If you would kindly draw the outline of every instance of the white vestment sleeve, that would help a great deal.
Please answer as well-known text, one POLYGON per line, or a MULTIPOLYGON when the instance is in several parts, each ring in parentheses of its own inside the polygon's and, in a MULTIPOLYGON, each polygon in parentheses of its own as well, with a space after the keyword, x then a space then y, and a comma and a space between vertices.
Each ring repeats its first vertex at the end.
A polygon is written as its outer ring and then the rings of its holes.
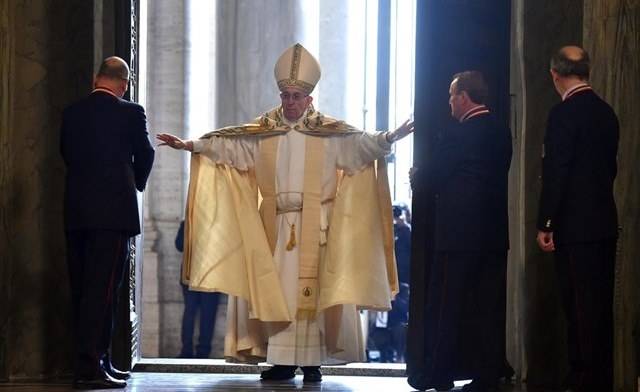
POLYGON ((333 143, 336 143, 337 157, 337 166, 348 174, 352 174, 363 168, 368 164, 391 153, 391 145, 386 139, 386 132, 377 132, 373 133, 365 132, 358 134, 350 134, 340 137, 335 137, 331 138, 333 143))
POLYGON ((258 149, 259 142, 259 138, 254 136, 236 136, 226 137, 219 136, 206 139, 192 140, 194 148, 194 153, 200 153, 206 156, 214 162, 231 166, 239 170, 244 171, 254 167, 258 149))

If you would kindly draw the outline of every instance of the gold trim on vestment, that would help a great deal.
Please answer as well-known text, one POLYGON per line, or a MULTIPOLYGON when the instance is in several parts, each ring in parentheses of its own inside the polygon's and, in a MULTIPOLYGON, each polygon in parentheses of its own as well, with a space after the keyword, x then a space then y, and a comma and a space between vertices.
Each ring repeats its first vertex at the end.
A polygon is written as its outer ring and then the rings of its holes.
POLYGON ((202 139, 218 136, 227 137, 248 135, 261 136, 272 136, 282 134, 294 129, 305 134, 316 136, 333 136, 338 134, 361 133, 362 131, 342 121, 326 116, 315 110, 313 106, 309 105, 307 112, 302 121, 304 128, 297 126, 291 127, 285 122, 281 106, 267 112, 255 120, 251 123, 238 126, 225 127, 214 131, 208 132, 200 138, 202 139))
POLYGON ((259 154, 256 161, 256 177, 262 200, 259 210, 272 254, 274 253, 277 239, 276 214, 276 187, 275 183, 276 173, 276 163, 278 144, 278 138, 274 137, 267 137, 260 143, 259 154))
POLYGON ((389 188, 389 184, 386 160, 382 158, 376 161, 376 178, 377 190, 380 203, 380 211, 382 223, 384 249, 387 262, 387 274, 391 290, 394 296, 399 292, 399 286, 396 266, 395 263, 395 253, 393 224, 392 203, 389 188))
POLYGON ((318 296, 318 277, 320 230, 320 225, 322 181, 325 154, 324 147, 324 139, 317 137, 310 137, 305 139, 305 152, 303 198, 303 203, 301 233, 301 240, 299 254, 299 274, 297 307, 298 311, 296 315, 297 319, 308 319, 310 315, 315 318, 318 296))
POLYGON ((192 226, 194 223, 195 215, 192 208, 198 183, 199 159, 191 159, 190 164, 190 180, 188 190, 187 201, 185 215, 183 247, 183 266, 181 272, 181 279, 183 283, 189 285, 190 277, 192 254, 192 241, 190 241, 191 236, 192 226))

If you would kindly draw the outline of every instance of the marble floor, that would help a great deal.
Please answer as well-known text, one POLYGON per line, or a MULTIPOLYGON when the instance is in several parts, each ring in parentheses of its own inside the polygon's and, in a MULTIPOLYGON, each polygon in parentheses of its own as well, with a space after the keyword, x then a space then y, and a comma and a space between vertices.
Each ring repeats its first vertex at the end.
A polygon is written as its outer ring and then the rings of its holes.
MULTIPOLYGON (((405 378, 401 377, 332 376, 325 376, 323 382, 319 384, 304 384, 301 376, 297 376, 294 380, 282 382, 260 382, 256 374, 214 374, 192 373, 163 373, 135 372, 129 381, 127 388, 113 391, 142 392, 211 392, 274 391, 338 391, 397 392, 412 391, 405 378)), ((37 384, 19 383, 0 384, 0 392, 38 392, 42 391, 53 392, 72 391, 70 385, 59 383, 37 384)), ((501 391, 506 392, 525 392, 526 388, 515 386, 506 386, 501 391)), ((455 391, 460 391, 462 383, 456 383, 455 391)))

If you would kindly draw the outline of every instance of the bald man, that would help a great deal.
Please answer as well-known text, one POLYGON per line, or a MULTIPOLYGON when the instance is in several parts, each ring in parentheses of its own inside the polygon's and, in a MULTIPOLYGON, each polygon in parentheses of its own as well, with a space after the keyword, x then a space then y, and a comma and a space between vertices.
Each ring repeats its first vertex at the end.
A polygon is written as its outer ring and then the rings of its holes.
POLYGON ((125 61, 117 57, 111 57, 104 60, 95 79, 94 89, 89 96, 67 107, 64 112, 61 129, 61 153, 66 165, 65 216, 68 267, 70 277, 76 346, 75 351, 75 372, 74 387, 83 389, 124 388, 129 374, 113 368, 108 355, 115 303, 128 254, 130 238, 140 233, 137 191, 143 191, 152 166, 154 150, 148 138, 145 113, 142 106, 122 99, 127 89, 129 78, 129 69, 125 61))
POLYGON ((555 88, 563 100, 550 111, 544 142, 543 181, 539 208, 537 241, 542 251, 554 253, 568 326, 570 372, 566 385, 575 392, 592 391, 606 392, 613 390, 613 288, 616 246, 618 227, 613 188, 617 170, 616 161, 619 136, 618 120, 612 108, 595 93, 589 84, 589 55, 581 47, 565 46, 551 60, 551 74, 555 88))

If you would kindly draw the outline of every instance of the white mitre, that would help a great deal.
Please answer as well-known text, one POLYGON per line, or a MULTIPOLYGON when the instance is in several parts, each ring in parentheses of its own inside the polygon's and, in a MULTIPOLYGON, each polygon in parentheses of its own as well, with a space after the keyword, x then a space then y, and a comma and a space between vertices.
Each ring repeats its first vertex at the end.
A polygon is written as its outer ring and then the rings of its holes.
POLYGON ((287 87, 295 87, 301 89, 307 94, 311 93, 320 78, 321 74, 320 66, 317 60, 301 45, 298 43, 284 51, 276 63, 274 73, 279 89, 282 90, 287 87))

